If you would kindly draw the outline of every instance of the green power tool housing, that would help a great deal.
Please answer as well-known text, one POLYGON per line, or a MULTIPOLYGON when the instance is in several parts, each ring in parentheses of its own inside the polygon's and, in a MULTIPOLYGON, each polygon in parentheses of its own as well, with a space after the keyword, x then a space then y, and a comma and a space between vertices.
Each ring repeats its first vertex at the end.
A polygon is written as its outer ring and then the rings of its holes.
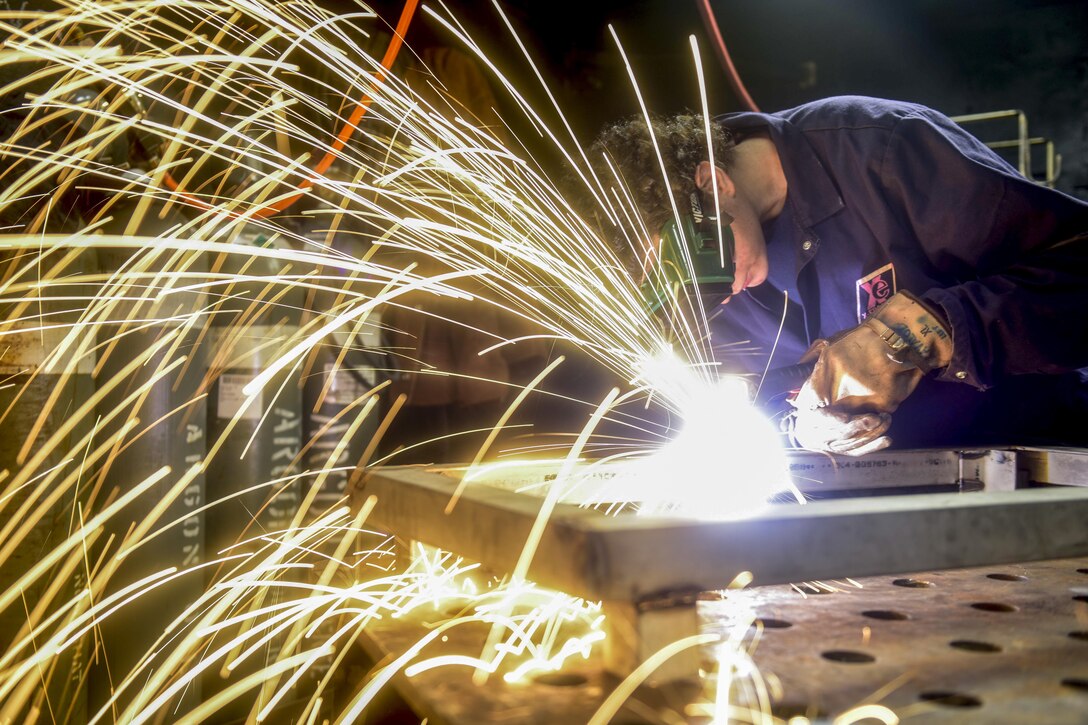
POLYGON ((723 212, 721 221, 713 215, 713 204, 707 207, 712 213, 706 214, 699 194, 693 192, 690 197, 690 209, 665 223, 661 230, 660 268, 650 272, 641 288, 643 298, 652 313, 664 306, 668 300, 679 300, 684 287, 690 288, 687 295, 695 296, 697 290, 699 301, 708 313, 723 302, 731 293, 735 274, 734 251, 734 239, 730 227, 732 220, 723 212), (685 245, 690 259, 690 268, 684 254, 685 245), (721 228, 721 244, 719 245, 719 220, 721 228))

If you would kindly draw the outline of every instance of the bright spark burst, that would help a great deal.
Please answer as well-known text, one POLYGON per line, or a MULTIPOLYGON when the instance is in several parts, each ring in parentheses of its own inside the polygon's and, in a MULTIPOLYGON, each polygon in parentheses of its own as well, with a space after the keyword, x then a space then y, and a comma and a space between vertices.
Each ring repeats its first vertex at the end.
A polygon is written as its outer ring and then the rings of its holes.
MULTIPOLYGON (((533 338, 562 340, 577 346, 632 385, 602 402, 591 422, 610 417, 668 440, 672 434, 629 413, 645 397, 685 420, 684 431, 658 453, 623 455, 641 480, 652 481, 656 465, 703 471, 733 467, 730 479, 696 481, 683 500, 715 500, 719 515, 751 509, 788 484, 770 433, 728 382, 718 381, 697 302, 682 295, 662 322, 649 315, 623 266, 534 161, 473 122, 456 104, 437 109, 362 46, 378 25, 369 10, 335 17, 309 2, 64 0, 56 11, 0 12, 0 66, 20 71, 0 94, 26 94, 17 125, 0 148, 0 211, 9 225, 0 230, 4 418, 34 413, 0 483, 0 566, 27 549, 33 533, 63 510, 61 536, 0 595, 0 610, 12 613, 29 590, 38 596, 0 660, 0 719, 13 722, 29 711, 63 720, 52 686, 69 675, 56 663, 83 646, 101 657, 103 634, 134 602, 188 581, 200 592, 130 671, 111 673, 111 697, 92 718, 141 722, 181 713, 198 722, 237 698, 252 703, 252 717, 265 721, 305 674, 331 663, 313 687, 301 719, 316 718, 336 668, 369 625, 383 617, 427 619, 435 628, 414 647, 373 674, 339 716, 344 721, 361 712, 392 676, 462 665, 517 681, 583 656, 603 637, 599 605, 544 591, 517 575, 502 586, 471 581, 472 566, 445 554, 422 551, 394 574, 389 540, 364 528, 370 506, 318 505, 317 493, 342 460, 348 439, 379 414, 377 384, 342 413, 342 436, 319 471, 306 470, 301 453, 272 480, 251 482, 253 490, 284 491, 299 485, 305 491, 288 526, 272 531, 253 525, 236 545, 131 581, 122 568, 157 538, 184 530, 193 517, 253 492, 246 489, 207 503, 189 501, 195 480, 223 458, 232 434, 257 417, 245 448, 252 446, 285 393, 288 376, 309 374, 322 347, 337 350, 335 369, 346 366, 345 351, 385 352, 366 340, 386 310, 415 295, 490 305, 538 330, 513 340, 480 330, 492 343, 480 355, 533 338), (242 388, 222 433, 191 466, 167 467, 122 488, 113 467, 140 439, 199 415, 218 375, 251 356, 263 366, 242 388), (493 634, 484 654, 430 655, 428 647, 441 633, 473 623, 488 624, 493 634), (186 714, 175 709, 200 677, 219 672, 239 676, 186 714), (151 401, 196 370, 197 388, 150 416, 151 401), (704 434, 724 427, 733 448, 708 465, 704 434), (138 147, 146 158, 127 167, 116 159, 138 147), (754 445, 767 453, 758 467, 746 468, 754 445), (435 611, 465 611, 436 624, 435 611), (93 386, 93 391, 71 398, 70 386, 93 386)), ((576 171, 607 217, 632 219, 624 191, 596 177, 557 105, 563 133, 555 132, 490 58, 478 56, 533 126, 576 171)), ((631 482, 622 494, 650 511, 686 511, 631 482)), ((452 17, 424 8, 467 48, 479 49, 452 17)), ((595 432, 590 424, 560 465, 572 472, 595 432)))

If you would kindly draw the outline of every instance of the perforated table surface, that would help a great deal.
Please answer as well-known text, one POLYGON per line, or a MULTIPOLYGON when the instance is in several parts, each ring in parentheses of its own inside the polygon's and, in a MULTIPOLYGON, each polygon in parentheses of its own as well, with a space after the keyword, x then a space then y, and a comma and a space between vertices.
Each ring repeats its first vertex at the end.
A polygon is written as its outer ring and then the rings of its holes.
MULTIPOLYGON (((861 578, 857 580, 759 587, 726 595, 706 594, 697 606, 703 629, 723 632, 735 621, 747 621, 737 610, 749 610, 758 620, 745 637, 761 677, 770 684, 772 714, 782 719, 804 715, 814 722, 831 722, 837 715, 863 704, 885 704, 905 723, 1042 725, 1088 723, 1088 557, 1016 565, 861 578)), ((560 674, 543 676, 526 684, 509 685, 494 677, 481 687, 474 686, 467 668, 436 669, 396 682, 407 700, 430 723, 586 723, 616 684, 593 658, 560 674)), ((645 688, 637 692, 613 723, 706 722, 685 706, 708 696, 689 690, 645 688)), ((368 630, 366 646, 375 657, 402 653, 416 641, 424 627, 418 622, 387 620, 368 630)), ((431 653, 478 653, 487 629, 464 629, 431 653)), ((709 669, 714 653, 710 648, 704 653, 709 669)))

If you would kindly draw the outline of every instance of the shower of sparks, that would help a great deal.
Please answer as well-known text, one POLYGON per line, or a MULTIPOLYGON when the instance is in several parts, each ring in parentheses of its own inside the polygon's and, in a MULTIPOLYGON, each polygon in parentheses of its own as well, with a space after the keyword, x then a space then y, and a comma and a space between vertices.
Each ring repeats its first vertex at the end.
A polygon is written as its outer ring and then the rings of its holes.
MULTIPOLYGON (((0 658, 0 721, 73 718, 71 688, 86 688, 89 666, 108 672, 108 695, 90 721, 204 720, 237 699, 261 722, 308 676, 302 721, 316 721, 338 667, 376 620, 417 618, 431 629, 413 648, 373 671, 337 717, 350 722, 396 674, 411 677, 435 668, 466 667, 516 682, 584 656, 604 637, 599 605, 539 589, 522 578, 534 551, 528 545, 517 574, 505 583, 473 580, 473 565, 422 548, 406 563, 388 538, 364 528, 373 501, 349 507, 347 490, 320 498, 329 477, 376 459, 373 443, 355 460, 346 460, 349 441, 366 425, 384 431, 401 402, 380 410, 386 384, 373 381, 321 428, 341 438, 289 452, 270 479, 203 500, 201 476, 293 423, 276 412, 297 380, 321 375, 319 354, 333 353, 318 403, 332 396, 332 374, 367 372, 376 356, 401 355, 375 341, 383 310, 413 309, 419 297, 491 306, 535 330, 510 340, 486 329, 480 356, 533 339, 572 343, 630 384, 630 392, 611 394, 593 414, 667 441, 670 431, 631 412, 647 399, 685 421, 684 432, 656 460, 643 449, 615 456, 621 462, 726 471, 766 454, 761 470, 716 481, 684 493, 689 502, 712 498, 719 514, 751 509, 788 484, 774 441, 730 383, 718 382, 699 303, 681 294, 662 322, 649 315, 624 267, 524 149, 506 145, 452 102, 435 108, 370 51, 382 27, 368 9, 334 16, 306 0, 59 1, 54 11, 0 11, 0 70, 14 70, 0 97, 20 99, 16 108, 0 109, 12 127, 0 149, 0 421, 15 444, 0 476, 0 567, 28 554, 0 596, 0 612, 20 623, 0 658), (125 567, 170 536, 184 541, 195 518, 254 495, 266 499, 235 543, 216 550, 185 549, 185 562, 134 576, 125 567), (196 594, 127 672, 110 667, 110 633, 136 602, 181 588, 196 594), (129 481, 120 477, 139 445, 158 435, 204 445, 202 454, 129 481), (492 631, 484 653, 437 654, 432 645, 448 631, 477 624, 492 631), (707 463, 702 432, 725 421, 736 427, 726 459, 707 463), (223 427, 215 437, 192 422, 215 400, 223 427), (259 362, 228 402, 223 386, 231 370, 259 362), (195 705, 185 696, 216 676, 223 685, 195 705), (269 510, 284 520, 278 529, 257 520, 269 510), (310 449, 328 457, 311 470, 310 449), (47 545, 34 537, 53 528, 47 545)), ((482 52, 478 58, 535 128, 574 169, 607 218, 632 220, 625 190, 596 177, 562 113, 560 136, 482 52)), ((453 17, 423 7, 465 47, 480 52, 453 17)), ((573 472, 595 431, 589 424, 559 466, 573 472)), ((741 676, 732 639, 720 656, 723 682, 741 676)), ((678 511, 647 488, 638 495, 647 511, 678 511)), ((646 235, 628 229, 633 247, 642 250, 646 235)))

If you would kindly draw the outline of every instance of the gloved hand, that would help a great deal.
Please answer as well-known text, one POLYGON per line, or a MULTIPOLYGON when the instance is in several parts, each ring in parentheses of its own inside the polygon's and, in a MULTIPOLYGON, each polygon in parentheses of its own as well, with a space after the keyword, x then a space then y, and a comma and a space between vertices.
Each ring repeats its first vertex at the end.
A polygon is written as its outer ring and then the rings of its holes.
POLYGON ((952 336, 939 316, 908 293, 900 291, 857 326, 828 340, 818 340, 802 358, 802 362, 816 361, 813 371, 791 404, 797 409, 791 414, 790 431, 798 445, 807 449, 859 455, 882 449, 892 442, 884 435, 890 424, 891 414, 914 390, 924 374, 949 364, 952 353, 952 336))
POLYGON ((886 413, 868 413, 856 415, 834 411, 826 408, 798 409, 786 417, 787 433, 796 444, 803 449, 855 456, 859 456, 885 449, 892 441, 886 434, 891 422, 891 415, 886 413))

